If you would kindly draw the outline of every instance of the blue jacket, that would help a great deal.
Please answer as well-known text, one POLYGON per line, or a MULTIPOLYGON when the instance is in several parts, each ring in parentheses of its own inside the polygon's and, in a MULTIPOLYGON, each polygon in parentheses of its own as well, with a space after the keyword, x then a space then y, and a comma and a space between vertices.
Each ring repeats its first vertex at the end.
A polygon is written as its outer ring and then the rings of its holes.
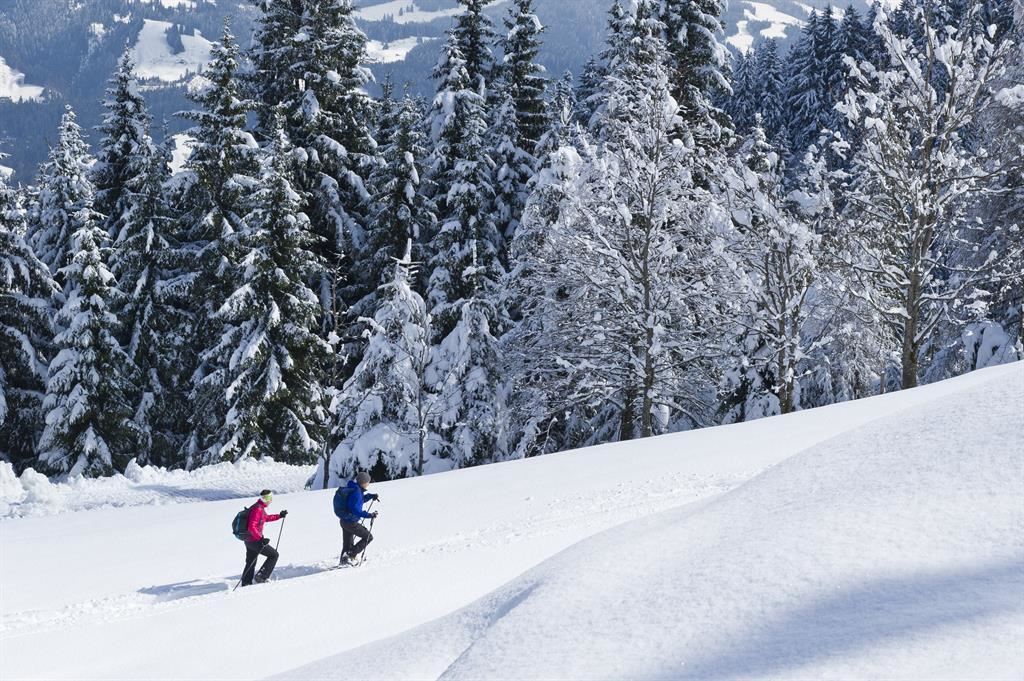
POLYGON ((358 522, 360 518, 369 518, 372 516, 363 510, 364 500, 363 490, 355 480, 350 480, 346 486, 347 498, 346 497, 345 511, 341 518, 344 522, 358 522))

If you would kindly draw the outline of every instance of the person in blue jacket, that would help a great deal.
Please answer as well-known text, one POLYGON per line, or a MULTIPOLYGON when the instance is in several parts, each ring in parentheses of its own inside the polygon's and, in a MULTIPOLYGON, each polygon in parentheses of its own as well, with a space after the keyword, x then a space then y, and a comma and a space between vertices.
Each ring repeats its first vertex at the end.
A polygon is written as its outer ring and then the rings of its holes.
POLYGON ((362 509, 366 501, 379 499, 378 494, 365 493, 371 481, 370 474, 361 471, 354 479, 349 481, 346 486, 338 489, 334 499, 334 510, 339 519, 343 534, 343 549, 341 559, 342 564, 350 563, 363 551, 373 538, 369 530, 359 522, 364 518, 377 518, 377 512, 367 512, 362 509), (360 541, 354 543, 354 537, 359 537, 360 541))

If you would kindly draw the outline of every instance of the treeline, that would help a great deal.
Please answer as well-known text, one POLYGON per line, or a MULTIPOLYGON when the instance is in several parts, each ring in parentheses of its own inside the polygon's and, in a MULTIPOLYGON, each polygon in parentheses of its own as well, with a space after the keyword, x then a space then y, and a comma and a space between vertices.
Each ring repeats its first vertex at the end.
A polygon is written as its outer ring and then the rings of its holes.
POLYGON ((249 456, 320 465, 319 485, 368 469, 379 479, 420 474, 788 412, 909 386, 1020 357, 1023 106, 1019 21, 981 5, 908 0, 893 16, 815 13, 785 61, 770 40, 732 64, 719 41, 722 6, 715 0, 652 0, 611 7, 607 45, 580 76, 552 80, 536 60, 544 30, 529 0, 514 0, 500 28, 484 15, 485 0, 467 0, 440 50, 434 99, 426 102, 387 84, 379 101, 367 96, 366 43, 348 0, 266 0, 251 49, 243 54, 226 28, 200 83, 191 89, 190 157, 173 175, 170 148, 153 142, 149 115, 125 55, 111 80, 94 158, 69 108, 35 186, 0 190, 0 451, 20 469, 32 466, 51 474, 106 475, 131 461, 185 469, 249 456))

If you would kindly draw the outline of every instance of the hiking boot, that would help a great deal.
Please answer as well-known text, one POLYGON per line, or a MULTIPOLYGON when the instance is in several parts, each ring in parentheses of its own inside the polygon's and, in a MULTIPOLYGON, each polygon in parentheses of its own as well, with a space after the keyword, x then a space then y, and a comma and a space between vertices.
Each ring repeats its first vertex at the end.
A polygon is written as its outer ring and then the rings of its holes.
POLYGON ((260 584, 265 583, 268 579, 268 577, 261 575, 256 575, 254 579, 254 583, 260 584))

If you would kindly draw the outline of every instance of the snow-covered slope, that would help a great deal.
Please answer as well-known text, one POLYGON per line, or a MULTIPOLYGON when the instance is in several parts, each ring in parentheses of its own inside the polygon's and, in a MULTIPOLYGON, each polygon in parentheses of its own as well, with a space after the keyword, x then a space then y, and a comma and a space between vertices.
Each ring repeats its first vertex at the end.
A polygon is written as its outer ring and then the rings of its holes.
POLYGON ((242 563, 241 546, 227 530, 240 501, 99 510, 59 516, 0 521, 0 651, 4 679, 187 678, 249 679, 282 673, 295 678, 397 678, 738 678, 1014 677, 1024 673, 1023 533, 1024 365, 1019 363, 908 391, 772 419, 377 485, 383 503, 366 567, 324 572, 336 560, 339 538, 328 491, 278 495, 274 508, 289 508, 275 583, 230 592, 242 563))
POLYGON ((176 82, 190 73, 199 73, 210 59, 211 42, 203 38, 201 34, 194 36, 182 35, 181 40, 184 50, 178 53, 174 52, 167 40, 167 32, 171 27, 171 23, 146 19, 139 33, 136 43, 132 50, 132 56, 136 64, 135 73, 142 79, 155 79, 166 82, 176 82))
POLYGON ((9 99, 16 102, 36 100, 41 99, 44 91, 43 87, 24 83, 25 75, 12 69, 1 56, 0 58, 0 99, 9 99))

